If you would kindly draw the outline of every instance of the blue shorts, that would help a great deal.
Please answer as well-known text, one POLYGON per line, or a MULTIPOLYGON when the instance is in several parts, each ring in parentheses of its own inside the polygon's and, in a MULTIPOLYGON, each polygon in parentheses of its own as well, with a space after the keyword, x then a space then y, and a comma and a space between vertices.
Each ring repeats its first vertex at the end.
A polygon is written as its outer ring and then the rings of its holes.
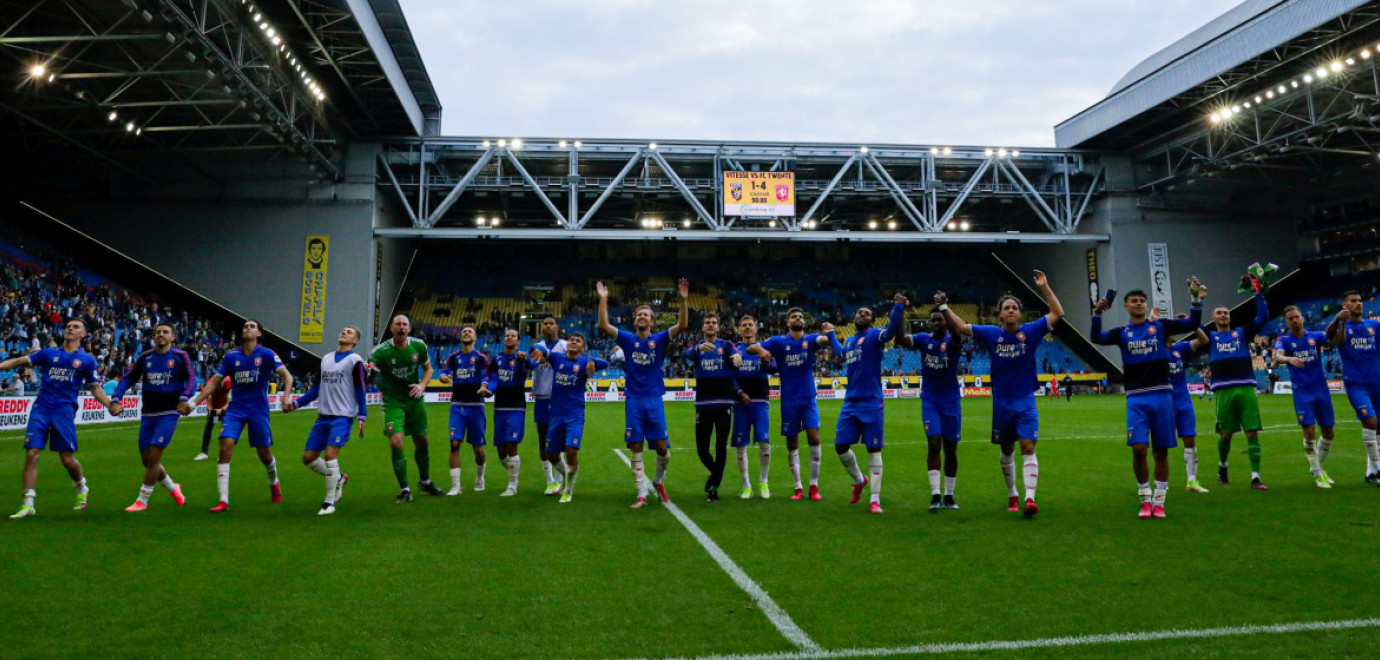
POLYGON ((1324 427, 1335 427, 1335 417, 1330 390, 1325 390, 1321 392, 1308 393, 1295 390, 1293 394, 1294 407, 1299 426, 1320 425, 1324 427))
POLYGON ((165 447, 169 446, 178 423, 180 415, 174 411, 162 414, 141 417, 139 436, 139 449, 142 453, 152 447, 165 447))
POLYGON ((1358 420, 1362 420, 1373 417, 1378 417, 1374 402, 1380 402, 1380 384, 1369 385, 1365 384, 1355 384, 1345 383, 1346 394, 1355 412, 1358 420))
POLYGON ((514 443, 519 443, 524 439, 525 431, 525 410, 494 410, 493 430, 494 444, 499 445, 514 443))
POLYGON ((343 447, 350 438, 354 427, 355 418, 347 416, 337 416, 319 415, 311 429, 305 447, 305 451, 321 452, 328 446, 343 447))
POLYGON ((573 417, 553 417, 549 424, 546 442, 546 453, 559 453, 568 448, 580 450, 585 418, 581 415, 573 417))
POLYGON ((1023 439, 1034 441, 1038 441, 1039 423, 1038 409, 1034 405, 1012 409, 993 406, 992 436, 991 444, 1011 444, 1023 439))
POLYGON ((818 430, 820 426, 820 421, 817 402, 814 398, 796 401, 789 400, 782 398, 781 403, 781 436, 790 437, 799 435, 802 431, 811 429, 818 430))
POLYGON ((76 409, 70 406, 54 407, 42 407, 34 405, 30 413, 25 434, 25 449, 44 449, 46 445, 52 452, 76 452, 78 447, 75 425, 76 409))
POLYGON ((467 442, 474 446, 484 446, 487 423, 483 405, 451 405, 449 421, 449 431, 452 448, 458 448, 460 442, 467 442))
POLYGON ((237 444, 242 433, 247 427, 250 447, 271 447, 273 443, 270 423, 267 415, 256 415, 237 410, 231 409, 226 412, 220 433, 220 438, 230 438, 237 444))
POLYGON ((1162 391, 1128 396, 1126 400, 1127 446, 1150 443, 1153 448, 1160 449, 1177 447, 1176 428, 1176 415, 1172 393, 1162 391))
POLYGON ((1178 436, 1184 438, 1197 436, 1196 427, 1196 415, 1190 394, 1186 391, 1182 392, 1175 391, 1172 396, 1175 415, 1175 424, 1178 436))
POLYGON ((959 442, 961 438, 961 426, 962 412, 961 403, 956 399, 948 402, 927 400, 922 399, 922 419, 926 437, 941 436, 946 442, 959 442))
POLYGON ((625 443, 668 440, 668 433, 663 402, 660 397, 635 397, 628 396, 625 403, 625 443))
POLYGON ((836 422, 835 441, 836 446, 854 445, 860 441, 870 450, 881 450, 884 446, 884 408, 879 407, 869 410, 850 409, 846 403, 836 422))
POLYGON ((732 441, 732 447, 747 447, 750 442, 769 443, 769 423, 770 403, 758 401, 747 404, 738 404, 734 406, 732 441))
POLYGON ((550 398, 537 398, 534 400, 533 413, 534 422, 539 425, 548 425, 550 420, 550 398))

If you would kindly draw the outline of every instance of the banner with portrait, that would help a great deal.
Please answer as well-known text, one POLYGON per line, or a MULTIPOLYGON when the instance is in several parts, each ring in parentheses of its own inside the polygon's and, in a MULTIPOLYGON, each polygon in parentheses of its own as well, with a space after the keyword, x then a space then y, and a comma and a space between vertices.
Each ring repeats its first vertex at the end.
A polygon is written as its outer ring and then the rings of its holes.
POLYGON ((299 343, 322 343, 324 339, 324 327, 327 291, 329 247, 329 235, 308 235, 305 239, 299 334, 299 343))
POLYGON ((1174 313, 1172 298, 1172 279, 1170 273, 1167 244, 1161 243, 1150 243, 1148 248, 1150 279, 1151 283, 1150 300, 1153 309, 1158 309, 1161 317, 1173 318, 1174 313))

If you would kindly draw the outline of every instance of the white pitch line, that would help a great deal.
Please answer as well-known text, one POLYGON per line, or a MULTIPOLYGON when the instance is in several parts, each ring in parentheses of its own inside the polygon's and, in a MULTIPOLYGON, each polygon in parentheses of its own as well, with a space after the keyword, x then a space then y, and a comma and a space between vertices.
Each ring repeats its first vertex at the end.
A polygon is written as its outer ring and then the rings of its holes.
MULTIPOLYGON (((810 638, 768 594, 763 588, 754 581, 692 520, 673 502, 666 502, 664 506, 691 534, 735 583, 753 599, 757 606, 785 638, 805 652, 818 652, 823 649, 810 638)), ((630 458, 620 449, 614 449, 615 453, 631 468, 630 458)))
POLYGON ((830 660, 838 658, 879 657, 903 655, 942 654, 994 651, 1016 651, 1040 648, 1050 648, 1182 639, 1198 639, 1253 635, 1345 630, 1380 627, 1380 618, 1310 622, 1211 628, 1070 636, 1039 639, 998 641, 964 643, 940 643, 888 648, 824 650, 815 650, 762 654, 726 655, 705 656, 694 660, 830 660))

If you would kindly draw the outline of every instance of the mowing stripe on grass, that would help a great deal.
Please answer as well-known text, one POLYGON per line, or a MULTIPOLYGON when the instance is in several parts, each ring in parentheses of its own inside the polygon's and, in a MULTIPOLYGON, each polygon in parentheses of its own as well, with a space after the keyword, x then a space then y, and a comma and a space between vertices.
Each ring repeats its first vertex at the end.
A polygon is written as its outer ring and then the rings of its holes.
POLYGON ((965 643, 938 643, 889 648, 825 650, 810 650, 769 654, 727 655, 705 656, 695 660, 825 660, 844 658, 999 651, 1016 651, 1028 649, 1065 647, 1181 639, 1200 639, 1251 635, 1330 631, 1380 627, 1380 618, 1336 621, 1304 622, 1212 628, 1069 636, 1053 638, 965 643))
MULTIPOLYGON (((767 593, 754 581, 694 522, 673 502, 667 502, 664 506, 691 534, 718 564, 744 592, 750 595, 758 607, 783 636, 805 652, 819 652, 822 648, 813 641, 767 593)), ((631 468, 631 460, 622 449, 614 449, 620 459, 631 468)))

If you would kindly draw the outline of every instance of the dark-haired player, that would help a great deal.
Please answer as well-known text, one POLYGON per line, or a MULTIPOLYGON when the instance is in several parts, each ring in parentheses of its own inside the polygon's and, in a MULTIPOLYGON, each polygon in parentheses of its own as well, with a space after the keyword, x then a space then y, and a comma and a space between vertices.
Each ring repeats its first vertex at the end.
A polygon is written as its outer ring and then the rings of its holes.
POLYGON ((444 366, 451 371, 452 396, 449 421, 449 436, 450 440, 449 469, 452 485, 445 495, 456 496, 462 494, 460 448, 467 442, 472 446, 476 473, 473 490, 482 492, 485 488, 486 455, 485 450, 487 426, 485 414, 485 397, 491 394, 487 384, 489 367, 489 357, 475 349, 477 334, 473 327, 463 327, 460 333, 460 348, 445 359, 444 366))
POLYGON ((1035 321, 1020 324, 1025 311, 1020 300, 1012 295, 1002 296, 997 303, 1000 325, 970 325, 948 309, 948 296, 941 291, 934 296, 951 329, 960 334, 973 336, 990 353, 993 401, 992 443, 1000 445, 1000 464, 1008 489, 1008 511, 1022 511, 1015 484, 1016 470, 1014 459, 1015 445, 1019 443, 1023 459, 1022 471, 1025 490, 1024 514, 1031 518, 1040 511, 1035 499, 1039 471, 1036 450, 1039 428, 1039 417, 1034 395, 1037 386, 1036 350, 1043 338, 1064 315, 1063 308, 1049 285, 1045 273, 1035 270, 1033 283, 1039 287, 1051 311, 1035 321))
POLYGON ((588 378, 598 371, 608 368, 608 361, 584 355, 585 339, 581 333, 571 333, 565 340, 567 350, 563 353, 546 353, 543 348, 533 348, 533 360, 551 365, 553 374, 553 383, 551 392, 549 436, 546 440, 548 455, 565 455, 564 467, 558 459, 552 468, 563 471, 564 486, 559 502, 568 504, 572 501, 579 468, 578 452, 581 446, 585 417, 585 389, 588 378))
POLYGON ((1210 350, 1209 364, 1212 374, 1211 389, 1215 395, 1219 457, 1219 484, 1229 484, 1228 464, 1232 435, 1238 431, 1244 431, 1247 439, 1247 451, 1252 472, 1251 489, 1267 490, 1260 477, 1261 446, 1258 433, 1263 428, 1256 393, 1256 381, 1250 348, 1255 337, 1269 319, 1268 305, 1262 290, 1257 282, 1255 317, 1244 326, 1232 328, 1230 310, 1224 306, 1213 308, 1213 321, 1209 324, 1210 350))
MULTIPOLYGON (((748 348, 748 352, 767 360, 773 360, 780 372, 781 392, 781 435, 786 438, 789 465, 794 481, 793 501, 802 499, 805 493, 802 486, 798 446, 800 433, 804 431, 810 450, 810 477, 809 498, 814 501, 822 500, 818 485, 822 453, 819 430, 820 424, 813 370, 818 349, 830 346, 830 340, 825 334, 805 333, 805 312, 799 307, 787 311, 787 334, 769 338, 748 348)), ((824 322, 821 326, 821 333, 833 332, 833 325, 824 322)))
MULTIPOLYGON (((1367 457, 1366 482, 1380 484, 1380 448, 1377 444, 1377 420, 1376 405, 1380 403, 1380 350, 1377 346, 1377 331, 1380 327, 1380 321, 1363 317, 1363 299, 1358 291, 1347 291, 1342 298, 1343 311, 1336 316, 1325 330, 1331 344, 1338 347, 1343 367, 1343 380, 1348 398, 1362 427, 1362 437, 1367 457)), ((1326 442, 1320 447, 1322 459, 1326 459, 1331 444, 1326 442)))
POLYGON ((1326 489, 1331 488, 1331 482, 1322 465, 1324 452, 1319 451, 1318 432, 1320 427, 1323 445, 1329 450, 1334 437, 1335 415, 1326 375, 1323 369, 1322 349, 1328 342, 1325 333, 1305 330, 1303 314, 1295 305, 1284 309, 1286 331, 1277 338, 1272 362, 1277 365, 1287 365, 1290 372, 1292 395, 1297 420, 1304 434, 1304 449, 1316 487, 1326 489))
POLYGON ((521 458, 517 450, 525 435, 526 400, 525 383, 530 366, 527 354, 518 350, 520 339, 517 329, 508 329, 504 334, 504 349, 490 360, 487 387, 494 395, 493 429, 492 436, 502 465, 508 470, 508 486, 499 496, 507 497, 516 495, 520 476, 521 458))
POLYGON ((719 337, 720 317, 715 311, 705 312, 702 321, 703 341, 687 349, 684 356, 687 363, 693 365, 696 382, 695 405, 695 431, 697 451, 701 462, 710 471, 705 486, 707 501, 719 501, 719 491, 726 465, 726 455, 735 403, 748 403, 748 399, 736 381, 736 370, 731 359, 736 349, 733 343, 719 337))
POLYGON ((135 358, 115 389, 113 399, 118 407, 125 393, 136 383, 141 384, 142 401, 139 440, 139 450, 145 471, 138 498, 125 510, 131 512, 145 511, 156 484, 162 484, 179 506, 185 505, 185 499, 180 486, 171 479, 161 462, 164 451, 171 442, 180 416, 191 412, 190 400, 196 393, 196 378, 190 357, 186 352, 172 347, 177 332, 168 322, 155 325, 153 336, 154 348, 145 351, 135 358))
POLYGON ((742 478, 742 488, 741 499, 751 499, 752 492, 748 470, 747 450, 750 443, 756 442, 759 449, 759 494, 764 500, 771 497, 769 481, 771 451, 769 422, 770 406, 769 376, 771 368, 771 362, 747 351, 748 347, 757 342, 758 325, 754 317, 745 315, 739 318, 739 332, 741 339, 734 356, 737 383, 748 398, 748 403, 737 403, 733 413, 733 444, 737 453, 737 461, 742 478))
POLYGON ((942 509, 959 509, 954 496, 958 466, 957 446, 961 439, 962 411, 958 368, 964 342, 962 337, 951 332, 944 313, 936 309, 930 313, 930 333, 922 332, 908 336, 898 335, 897 343, 920 351, 922 355, 921 391, 922 419, 928 446, 927 465, 931 496, 930 511, 935 512, 942 509), (943 494, 941 500, 941 466, 943 483, 943 494))

